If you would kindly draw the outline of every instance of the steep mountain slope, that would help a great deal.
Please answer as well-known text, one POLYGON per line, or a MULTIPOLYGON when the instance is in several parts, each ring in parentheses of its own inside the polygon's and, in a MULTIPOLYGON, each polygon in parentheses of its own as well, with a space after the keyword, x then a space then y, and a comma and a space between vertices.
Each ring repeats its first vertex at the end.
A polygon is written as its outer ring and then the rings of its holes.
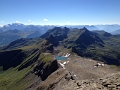
POLYGON ((63 28, 59 27, 55 27, 55 28, 49 30, 44 34, 40 37, 43 38, 47 38, 47 40, 49 40, 54 46, 58 46, 59 42, 60 41, 65 40, 63 39, 67 38, 67 34, 70 30, 70 29, 65 27, 63 28))
POLYGON ((65 44, 67 42, 66 46, 67 45, 70 44, 74 44, 74 46, 79 45, 79 47, 82 47, 80 48, 85 49, 89 46, 93 44, 100 44, 98 45, 102 46, 103 42, 100 38, 93 33, 89 31, 85 28, 81 29, 76 29, 70 32, 69 31, 68 37, 69 38, 65 40, 65 44))
POLYGON ((4 32, 3 31, 0 26, 0 33, 4 32))
MULTIPOLYGON (((93 32, 89 31, 85 28, 79 29, 75 28, 70 30, 70 29, 65 27, 63 28, 59 27, 55 27, 55 28, 49 30, 44 34, 40 37, 32 39, 19 39, 13 42, 12 42, 8 45, 1 48, 0 53, 0 90, 67 90, 86 89, 87 85, 89 90, 90 86, 85 84, 90 82, 93 87, 97 88, 97 84, 96 80, 97 78, 101 78, 105 75, 113 73, 119 72, 120 59, 120 55, 119 50, 115 49, 115 47, 112 42, 115 40, 115 45, 117 42, 119 48, 120 45, 119 36, 120 35, 114 36, 106 32, 99 32, 101 31, 93 32), (70 55, 67 59, 66 61, 62 60, 58 61, 55 59, 55 55, 60 56, 65 56, 69 54, 70 55), (94 79, 95 80, 94 84, 89 81, 89 79, 94 79), (84 81, 84 79, 88 79, 88 81, 84 81), (89 59, 92 58, 94 59, 89 59), (80 83, 83 82, 85 83, 80 83)), ((102 87, 106 89, 106 86, 109 90, 109 85, 103 85, 103 82, 101 82, 102 87)), ((120 85, 116 85, 117 88, 120 85)), ((112 85, 111 82, 110 85, 112 85)))
POLYGON ((41 36, 40 32, 38 31, 34 31, 34 32, 30 34, 25 38, 35 38, 41 36))
MULTIPOLYGON (((24 90, 30 87, 38 82, 40 83, 41 82, 45 80, 52 72, 56 71, 59 67, 58 63, 57 62, 54 58, 55 57, 51 54, 53 51, 53 45, 51 44, 46 40, 45 40, 40 43, 36 45, 36 47, 35 48, 32 44, 30 48, 23 47, 20 49, 11 50, 3 51, 0 52, 0 89, 3 90, 13 90, 15 89, 20 90, 24 90)), ((34 87, 34 89, 36 88, 38 87, 34 87)))
POLYGON ((116 30, 112 32, 111 33, 111 34, 116 35, 120 34, 120 29, 116 30))
POLYGON ((41 36, 43 34, 48 30, 56 26, 51 26, 47 25, 43 26, 37 25, 26 25, 19 23, 11 23, 13 24, 4 25, 4 26, 0 28, 0 46, 6 45, 15 40, 22 38, 33 38, 41 36))
POLYGON ((33 38, 37 37, 41 35, 40 32, 36 31, 21 31, 16 29, 14 30, 10 30, 0 33, 0 46, 2 46, 8 44, 13 41, 21 38, 33 38))
MULTIPOLYGON (((40 37, 33 39, 28 39, 30 40, 25 39, 21 39, 11 43, 7 46, 2 49, 3 50, 9 49, 11 48, 12 50, 12 46, 17 48, 22 46, 26 46, 30 44, 36 44, 43 39, 46 38, 46 40, 47 40, 56 47, 60 46, 64 46, 64 47, 72 50, 72 52, 76 53, 81 56, 86 57, 92 58, 93 59, 102 61, 106 63, 111 64, 120 65, 119 60, 120 62, 119 54, 120 56, 120 52, 111 44, 113 44, 112 40, 113 42, 113 39, 115 43, 119 43, 119 39, 118 41, 117 37, 110 34, 106 32, 102 31, 92 31, 94 32, 89 31, 85 28, 81 29, 70 29, 65 27, 63 28, 59 27, 55 27, 55 28, 49 30, 44 34, 40 37), (111 38, 111 42, 109 42, 111 38), (115 37, 116 37, 116 41, 115 38, 115 37), (113 52, 115 53, 112 53, 113 52)), ((118 44, 117 48, 119 46, 118 44)))
MULTIPOLYGON (((111 64, 120 65, 120 62, 119 64, 120 59, 119 57, 120 53, 116 48, 110 45, 110 44, 114 43, 112 42, 111 41, 108 45, 108 42, 109 40, 115 38, 115 36, 113 36, 109 33, 102 31, 94 31, 92 32, 87 30, 86 28, 80 29, 75 28, 70 30, 66 32, 64 40, 63 37, 61 40, 57 38, 59 35, 62 36, 61 33, 61 28, 59 27, 60 28, 55 28, 50 30, 42 36, 40 36, 45 38, 45 37, 55 46, 61 45, 65 47, 66 48, 70 49, 74 52, 81 56, 86 57, 92 58, 93 59, 102 61, 106 63, 111 64), (59 30, 56 30, 57 29, 59 30), (113 52, 115 53, 112 53, 113 52)), ((119 43, 120 42, 114 39, 116 41, 113 42, 118 43, 117 42, 119 43)))
POLYGON ((29 38, 31 39, 27 38, 20 38, 22 39, 18 39, 12 42, 11 43, 0 48, 2 50, 10 50, 24 47, 28 48, 32 46, 31 45, 35 46, 43 40, 40 38, 29 38))
POLYGON ((112 34, 102 30, 97 31, 99 30, 93 30, 95 31, 91 31, 93 32, 103 40, 112 36, 112 34))

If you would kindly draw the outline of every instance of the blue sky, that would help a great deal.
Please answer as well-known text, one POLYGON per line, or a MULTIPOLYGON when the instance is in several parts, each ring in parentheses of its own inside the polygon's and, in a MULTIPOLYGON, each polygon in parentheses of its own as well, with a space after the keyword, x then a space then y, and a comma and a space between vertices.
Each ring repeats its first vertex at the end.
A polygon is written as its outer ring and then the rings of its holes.
POLYGON ((0 0, 0 25, 10 24, 16 22, 22 23, 25 24, 45 25, 84 25, 105 24, 120 24, 120 0, 0 0))

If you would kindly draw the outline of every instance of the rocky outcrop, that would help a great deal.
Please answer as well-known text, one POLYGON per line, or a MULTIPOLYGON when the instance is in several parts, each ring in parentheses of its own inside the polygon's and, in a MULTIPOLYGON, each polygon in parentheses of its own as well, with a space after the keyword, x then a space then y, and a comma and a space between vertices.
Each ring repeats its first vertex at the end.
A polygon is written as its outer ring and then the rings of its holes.
POLYGON ((38 77, 39 77, 44 81, 48 76, 59 68, 58 64, 56 60, 52 60, 54 61, 42 62, 38 62, 40 63, 36 64, 32 72, 33 73, 36 75, 38 75, 38 77))
POLYGON ((103 41, 97 36, 96 35, 85 28, 84 27, 81 31, 81 33, 78 38, 75 42, 77 44, 83 45, 84 47, 81 46, 81 48, 85 48, 90 45, 93 44, 97 44, 97 42, 101 42, 99 43, 103 44, 103 41))
POLYGON ((106 77, 95 80, 86 80, 81 83, 81 82, 76 83, 79 85, 77 86, 81 86, 81 89, 80 90, 83 88, 93 89, 92 88, 95 90, 99 89, 106 90, 120 90, 120 73, 115 73, 117 74, 113 74, 106 76, 106 77))
POLYGON ((40 37, 42 38, 46 38, 52 34, 52 35, 56 36, 60 36, 62 37, 57 39, 61 40, 63 40, 61 39, 67 38, 67 34, 70 30, 70 29, 65 27, 63 28, 59 27, 55 27, 55 28, 49 30, 44 34, 40 37))
MULTIPOLYGON (((84 27, 81 31, 81 33, 75 42, 78 47, 84 49, 89 48, 87 47, 93 44, 95 45, 104 46, 102 44, 104 43, 100 38, 93 33, 89 31, 85 28, 84 27)), ((75 48, 75 47, 74 46, 74 48, 75 48)))
POLYGON ((47 40, 55 46, 58 46, 59 42, 60 41, 65 40, 63 39, 67 38, 67 35, 70 30, 70 29, 65 27, 63 28, 59 27, 55 27, 55 28, 49 30, 44 34, 40 37, 43 38, 47 38, 47 40))
POLYGON ((120 73, 112 74, 102 78, 96 79, 79 80, 75 79, 74 78, 71 74, 71 73, 66 70, 61 68, 62 69, 59 69, 50 75, 45 81, 41 83, 39 87, 38 86, 37 90, 120 90, 120 73))
POLYGON ((71 73, 66 70, 62 68, 59 69, 53 73, 42 83, 40 85, 37 89, 38 90, 57 90, 61 89, 62 86, 68 84, 69 81, 74 80, 74 78, 71 74, 71 73))

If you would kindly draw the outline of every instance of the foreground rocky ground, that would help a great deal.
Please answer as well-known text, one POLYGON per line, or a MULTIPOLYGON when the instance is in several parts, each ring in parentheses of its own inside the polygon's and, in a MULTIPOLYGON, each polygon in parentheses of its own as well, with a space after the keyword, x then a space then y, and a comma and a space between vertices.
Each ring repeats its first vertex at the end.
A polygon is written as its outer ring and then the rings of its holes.
POLYGON ((120 90, 120 74, 119 69, 114 68, 109 65, 105 64, 102 63, 104 62, 99 62, 100 65, 98 65, 98 62, 99 61, 97 61, 90 59, 83 58, 75 55, 74 56, 70 56, 68 60, 66 61, 58 61, 59 64, 62 64, 60 68, 56 71, 51 74, 45 81, 41 83, 37 90, 120 90), (62 66, 63 65, 65 66, 62 66))
POLYGON ((120 72, 118 73, 111 74, 106 76, 102 78, 93 79, 79 80, 74 77, 71 73, 66 70, 61 68, 62 69, 60 69, 56 71, 51 75, 41 84, 37 90, 120 90, 120 72))
POLYGON ((84 80, 70 80, 69 83, 61 87, 62 88, 58 90, 120 90, 120 73, 116 73, 108 75, 103 78, 96 79, 84 80))
POLYGON ((105 76, 106 75, 119 72, 120 69, 111 65, 108 65, 103 62, 97 61, 98 60, 93 60, 88 58, 84 58, 76 55, 71 55, 68 59, 67 61, 61 60, 57 62, 59 62, 63 64, 64 64, 64 68, 73 74, 76 78, 76 79, 83 80, 87 79, 100 78, 105 76))

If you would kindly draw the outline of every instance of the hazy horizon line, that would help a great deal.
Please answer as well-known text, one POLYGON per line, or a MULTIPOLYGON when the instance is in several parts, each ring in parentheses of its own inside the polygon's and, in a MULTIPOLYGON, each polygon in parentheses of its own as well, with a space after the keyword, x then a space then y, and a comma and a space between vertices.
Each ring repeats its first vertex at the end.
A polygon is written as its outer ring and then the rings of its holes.
POLYGON ((17 24, 30 25, 35 25, 38 26, 36 25, 45 26, 71 26, 84 25, 90 25, 88 26, 97 25, 120 25, 120 24, 112 23, 114 24, 28 24, 13 22, 15 23, 10 23, 2 25, 0 25, 0 27, 2 27, 9 24, 17 24))

